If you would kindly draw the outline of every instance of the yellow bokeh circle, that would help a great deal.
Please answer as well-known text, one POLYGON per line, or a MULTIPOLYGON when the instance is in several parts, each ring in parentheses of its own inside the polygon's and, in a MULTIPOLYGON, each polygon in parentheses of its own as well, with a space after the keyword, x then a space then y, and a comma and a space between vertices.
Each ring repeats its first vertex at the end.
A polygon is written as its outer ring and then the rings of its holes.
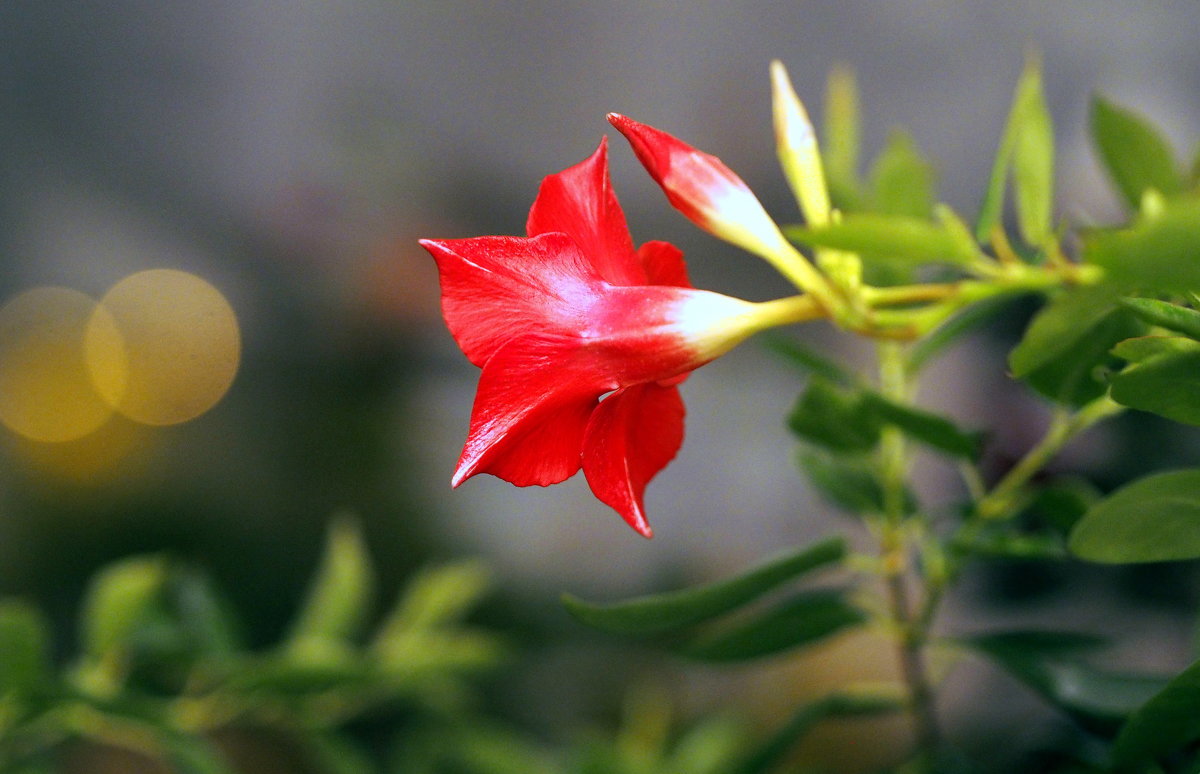
MULTIPOLYGON (((113 319, 86 294, 63 287, 38 287, 11 298, 0 310, 0 421, 12 430, 34 441, 63 442, 80 438, 96 430, 112 416, 113 406, 96 392, 84 350, 85 331, 93 330, 98 347, 113 353, 113 319)), ((114 365, 109 361, 105 366, 110 382, 121 382, 120 375, 113 372, 114 365)))
POLYGON ((207 411, 226 394, 238 370, 241 349, 240 332, 234 311, 218 289, 195 275, 178 270, 156 269, 135 273, 116 284, 103 297, 86 329, 86 357, 96 392, 112 407, 136 422, 151 425, 169 425, 185 422, 207 411))

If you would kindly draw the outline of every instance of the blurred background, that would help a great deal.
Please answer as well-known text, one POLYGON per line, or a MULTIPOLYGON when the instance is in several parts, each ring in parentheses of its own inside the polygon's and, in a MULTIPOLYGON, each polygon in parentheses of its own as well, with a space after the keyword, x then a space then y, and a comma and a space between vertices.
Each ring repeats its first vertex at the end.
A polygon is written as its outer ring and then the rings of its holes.
MULTIPOLYGON (((600 658, 556 605, 561 590, 604 599, 731 573, 776 550, 847 526, 810 494, 792 464, 794 445, 781 423, 800 386, 796 374, 751 343, 687 382, 688 437, 680 457, 651 485, 646 502, 657 538, 645 542, 591 496, 581 477, 547 490, 521 490, 484 476, 451 493, 448 482, 464 438, 476 376, 439 321, 436 272, 416 239, 520 233, 540 179, 591 154, 615 110, 660 127, 727 161, 782 222, 798 217, 771 147, 767 64, 779 57, 819 122, 826 73, 837 62, 851 66, 860 80, 866 157, 878 151, 892 125, 905 125, 936 163, 941 199, 973 218, 1027 47, 1040 49, 1058 142, 1060 212, 1075 223, 1102 223, 1120 216, 1085 138, 1088 98, 1094 90, 1148 115, 1188 154, 1200 135, 1200 10, 1192 0, 1138 4, 1108 0, 997 3, 990 0, 636 3, 274 0, 119 1, 9 0, 0 5, 0 233, 0 385, 0 411, 0 593, 26 596, 50 610, 67 638, 85 578, 104 561, 136 551, 167 551, 208 567, 251 624, 251 641, 270 643, 285 626, 316 560, 329 516, 345 509, 360 516, 388 590, 430 558, 479 554, 500 576, 502 618, 544 649, 512 680, 510 710, 533 723, 567 725, 590 716, 621 692, 600 658), (152 353, 127 353, 128 380, 166 391, 111 409, 78 396, 81 362, 65 363, 64 342, 74 331, 105 340, 91 313, 100 300, 113 316, 171 325, 178 336, 152 353), (39 415, 37 396, 61 389, 72 409, 39 415), (556 712, 540 717, 516 697, 535 695, 556 712), (36 321, 51 333, 20 338, 36 321)), ((612 147, 613 178, 637 242, 664 238, 684 248, 695 285, 758 300, 789 292, 767 266, 699 232, 673 211, 620 140, 612 147)), ((992 431, 996 449, 1018 455, 1037 437, 1046 409, 1006 382, 999 341, 963 345, 930 379, 924 396, 972 425, 1004 418, 992 431)), ((1060 464, 1098 473, 1130 461, 1151 469, 1200 456, 1195 441, 1172 444, 1142 427, 1093 433, 1060 464)), ((1055 617, 1067 606, 1088 623, 1096 578, 1031 579, 1010 568, 980 578, 958 610, 1024 593, 1043 594, 1033 610, 1055 617)), ((1194 603, 1195 582, 1165 572, 1143 584, 1161 597, 1157 606, 1129 601, 1129 615, 1151 618, 1168 662, 1190 637, 1171 605, 1194 603)), ((804 334, 821 346, 853 352, 857 345, 816 326, 804 334)), ((927 491, 953 496, 953 477, 930 470, 927 491)))

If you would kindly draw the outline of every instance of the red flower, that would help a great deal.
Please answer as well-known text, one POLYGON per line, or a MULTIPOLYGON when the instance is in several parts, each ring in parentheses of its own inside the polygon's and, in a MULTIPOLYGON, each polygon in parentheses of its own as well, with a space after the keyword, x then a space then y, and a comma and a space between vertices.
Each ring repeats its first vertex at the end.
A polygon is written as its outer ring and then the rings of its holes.
POLYGON ((519 486, 555 484, 583 469, 592 491, 645 537, 652 536, 643 509, 644 487, 675 455, 682 442, 684 407, 676 385, 692 370, 722 354, 752 332, 813 311, 811 305, 779 302, 757 304, 690 288, 680 250, 665 242, 649 242, 635 249, 609 180, 605 141, 588 160, 544 180, 527 221, 528 238, 495 236, 450 240, 420 240, 439 265, 444 320, 467 357, 482 370, 465 446, 451 484, 456 486, 477 473, 490 473, 519 486))

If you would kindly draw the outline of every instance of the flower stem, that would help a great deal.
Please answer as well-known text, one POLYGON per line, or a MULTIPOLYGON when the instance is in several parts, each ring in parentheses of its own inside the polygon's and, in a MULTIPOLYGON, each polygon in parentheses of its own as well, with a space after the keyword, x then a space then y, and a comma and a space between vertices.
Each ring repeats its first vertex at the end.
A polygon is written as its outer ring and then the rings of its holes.
POLYGON ((1011 518, 1016 513, 1020 494, 1028 481, 1057 455, 1067 443, 1080 433, 1100 420, 1121 412, 1124 408, 1105 395, 1090 402, 1074 413, 1060 412, 1055 416, 1043 438, 981 499, 977 502, 975 512, 982 520, 1011 518))
MULTIPOLYGON (((887 598, 894 630, 898 633, 897 649, 900 669, 909 694, 909 706, 915 731, 918 762, 928 769, 940 744, 940 732, 936 715, 935 698, 924 660, 924 651, 940 593, 932 589, 926 590, 921 610, 915 610, 910 597, 909 549, 906 528, 920 526, 920 539, 928 539, 920 517, 907 518, 906 482, 908 465, 904 437, 896 427, 884 428, 880 456, 884 511, 880 534, 880 547, 887 598)), ((911 401, 911 389, 903 345, 895 342, 880 342, 877 349, 879 359, 880 391, 889 398, 904 405, 911 401)))

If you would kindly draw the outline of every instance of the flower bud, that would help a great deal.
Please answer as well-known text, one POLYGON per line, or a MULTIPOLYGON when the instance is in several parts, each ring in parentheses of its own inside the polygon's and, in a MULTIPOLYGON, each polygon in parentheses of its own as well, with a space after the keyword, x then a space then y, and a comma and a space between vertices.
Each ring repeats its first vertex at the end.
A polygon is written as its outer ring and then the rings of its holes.
POLYGON ((610 113, 607 120, 629 140, 636 155, 656 182, 661 186, 673 206, 706 231, 749 251, 764 256, 775 256, 787 250, 787 243, 778 227, 746 184, 719 159, 696 149, 667 133, 615 113, 610 113))

